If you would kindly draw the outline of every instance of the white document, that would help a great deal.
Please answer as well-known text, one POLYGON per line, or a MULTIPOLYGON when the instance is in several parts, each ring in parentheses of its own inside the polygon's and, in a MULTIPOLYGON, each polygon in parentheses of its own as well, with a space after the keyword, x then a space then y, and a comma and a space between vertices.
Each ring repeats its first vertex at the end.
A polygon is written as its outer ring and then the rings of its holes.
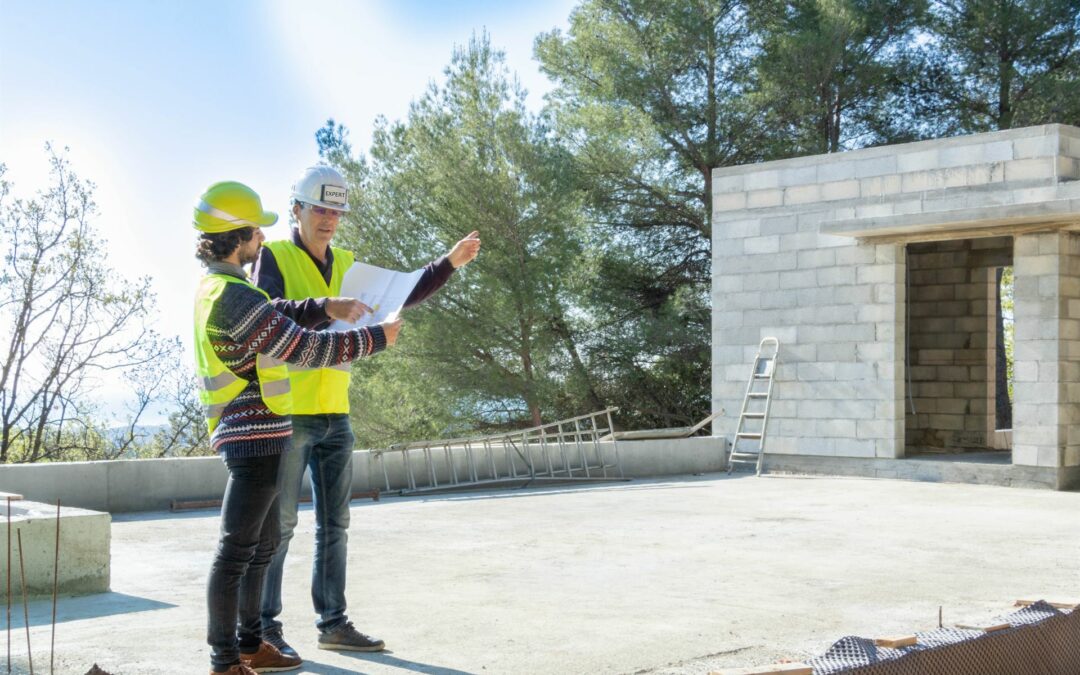
POLYGON ((407 273, 389 270, 356 261, 344 274, 341 290, 341 296, 357 299, 372 308, 373 314, 364 314, 355 325, 339 320, 332 322, 328 330, 341 330, 372 325, 397 318, 400 311, 422 275, 423 269, 407 273))

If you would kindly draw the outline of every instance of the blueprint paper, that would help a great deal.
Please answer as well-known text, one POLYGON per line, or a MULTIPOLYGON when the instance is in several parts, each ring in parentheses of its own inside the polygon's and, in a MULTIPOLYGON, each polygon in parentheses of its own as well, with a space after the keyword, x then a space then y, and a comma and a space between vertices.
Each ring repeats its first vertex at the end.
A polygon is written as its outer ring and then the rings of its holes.
POLYGON ((328 329, 340 331, 395 320, 407 299, 423 274, 423 269, 407 273, 389 270, 356 261, 346 272, 342 280, 341 296, 357 299, 372 308, 374 314, 365 314, 353 325, 340 320, 333 321, 328 329))

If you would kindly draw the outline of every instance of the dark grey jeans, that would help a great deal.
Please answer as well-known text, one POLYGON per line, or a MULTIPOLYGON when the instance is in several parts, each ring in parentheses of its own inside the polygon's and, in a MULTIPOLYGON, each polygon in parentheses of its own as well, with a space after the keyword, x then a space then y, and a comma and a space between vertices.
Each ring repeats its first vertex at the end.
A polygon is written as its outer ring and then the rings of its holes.
POLYGON ((280 477, 281 455, 226 460, 229 476, 222 504, 220 537, 215 558, 210 571, 207 592, 208 616, 208 643, 211 648, 211 663, 215 670, 223 671, 239 661, 240 648, 248 652, 255 651, 260 642, 260 602, 266 569, 277 548, 280 538, 278 495, 280 491, 280 477))

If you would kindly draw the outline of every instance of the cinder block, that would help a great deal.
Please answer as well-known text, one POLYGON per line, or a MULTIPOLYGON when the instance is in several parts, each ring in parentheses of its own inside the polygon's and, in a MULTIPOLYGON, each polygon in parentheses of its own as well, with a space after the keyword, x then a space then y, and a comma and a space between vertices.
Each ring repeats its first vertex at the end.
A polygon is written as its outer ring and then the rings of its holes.
POLYGON ((798 205, 821 201, 821 187, 816 184, 810 184, 808 185, 798 185, 784 189, 783 203, 786 205, 798 205))
POLYGON ((877 258, 877 247, 870 245, 849 245, 836 249, 836 265, 867 265, 879 262, 877 258))
POLYGON ((836 261, 836 255, 834 250, 830 249, 825 249, 821 250, 811 250, 799 251, 797 254, 797 267, 800 269, 830 267, 834 265, 836 261))
POLYGON ((728 240, 732 239, 759 236, 760 232, 761 220, 756 218, 743 218, 734 220, 727 220, 714 224, 714 231, 718 231, 722 235, 722 239, 728 240))
POLYGON ((744 175, 744 179, 743 186, 745 190, 757 190, 781 187, 780 178, 780 172, 777 170, 766 170, 764 171, 755 171, 744 175))
POLYGON ((859 181, 855 180, 846 180, 842 181, 829 182, 821 184, 821 199, 825 201, 830 201, 852 199, 858 198, 860 193, 859 185, 859 181))
POLYGON ((932 149, 901 153, 896 156, 896 173, 920 172, 936 168, 940 165, 940 151, 936 148, 932 149))
POLYGON ((1057 445, 1050 447, 1038 447, 1037 465, 1041 467, 1058 467, 1061 463, 1061 459, 1057 445))
POLYGON ((853 179, 855 176, 855 163, 842 155, 834 155, 832 160, 819 165, 817 169, 817 181, 825 183, 853 179))
POLYGON ((784 202, 784 191, 778 188, 759 190, 752 191, 747 193, 747 208, 754 209, 781 206, 784 202))
POLYGON ((1080 159, 1065 157, 1057 157, 1057 181, 1070 181, 1080 179, 1080 159))
POLYGON ((790 167, 781 169, 779 179, 781 187, 789 188, 818 183, 816 164, 807 166, 790 167))
POLYGON ((714 199, 718 194, 744 191, 744 182, 745 174, 738 172, 725 175, 716 175, 722 170, 716 169, 713 173, 712 187, 714 199))
MULTIPOLYGON (((779 273, 779 287, 782 289, 787 289, 808 288, 816 286, 816 271, 812 269, 808 270, 789 271, 779 273)), ((1080 311, 1080 300, 1078 300, 1078 311, 1080 311)))
POLYGON ((1036 446, 1018 444, 1016 441, 1016 430, 1014 430, 1014 442, 1012 452, 1012 463, 1015 465, 1038 466, 1038 450, 1036 446))
POLYGON ((896 283, 897 270, 896 265, 862 265, 857 268, 856 283, 896 283))
POLYGON ((1013 139, 1012 144, 1012 157, 1006 157, 1001 159, 1023 159, 1055 155, 1060 151, 1060 141, 1057 135, 1039 135, 1013 139))
POLYGON ((815 429, 817 434, 824 437, 845 438, 854 438, 856 435, 856 421, 848 419, 823 419, 816 422, 815 429))
POLYGON ((902 189, 902 182, 899 174, 893 174, 860 179, 860 196, 863 198, 882 198, 900 193, 902 189))
POLYGON ((853 342, 836 342, 834 343, 824 343, 817 346, 818 358, 823 361, 836 362, 838 363, 855 361, 856 357, 856 344, 853 342))
POLYGON ((855 206, 855 217, 868 219, 873 218, 880 218, 894 215, 894 205, 891 201, 884 203, 860 204, 855 206))
POLYGON ((1015 181, 1054 180, 1055 163, 1054 158, 1031 158, 1008 161, 1004 163, 1005 167, 1005 182, 1011 182, 1015 181))
POLYGON ((780 249, 780 238, 777 234, 773 236, 769 236, 751 237, 743 240, 743 247, 746 254, 765 254, 778 253, 780 249))
MULTIPOLYGON (((876 373, 873 363, 859 362, 851 363, 838 363, 836 366, 836 379, 846 381, 861 381, 876 380, 876 373)), ((856 331, 867 327, 862 326, 855 326, 856 331)), ((857 347, 857 356, 859 351, 857 347)))
POLYGON ((712 206, 714 211, 724 212, 747 208, 747 194, 744 192, 734 192, 732 193, 722 193, 714 196, 712 206))
POLYGON ((830 267, 817 270, 817 283, 821 286, 837 286, 854 284, 856 281, 856 267, 852 266, 846 267, 830 267))
POLYGON ((761 273, 744 275, 743 279, 744 287, 744 291, 769 291, 779 289, 779 273, 773 272, 765 272, 761 273))
POLYGON ((974 144, 956 145, 941 148, 934 168, 943 167, 957 167, 979 163, 984 159, 983 150, 983 144, 979 143, 974 144))
POLYGON ((760 220, 760 234, 765 236, 772 235, 781 235, 793 233, 797 231, 797 219, 795 216, 787 215, 785 216, 765 217, 760 220))

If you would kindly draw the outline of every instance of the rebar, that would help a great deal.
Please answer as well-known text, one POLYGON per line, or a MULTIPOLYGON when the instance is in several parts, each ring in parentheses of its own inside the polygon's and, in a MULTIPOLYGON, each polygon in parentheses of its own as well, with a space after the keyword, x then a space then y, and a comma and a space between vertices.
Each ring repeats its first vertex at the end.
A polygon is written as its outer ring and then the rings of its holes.
POLYGON ((57 498, 57 510, 55 544, 54 565, 54 580, 52 602, 51 631, 50 656, 50 675, 54 673, 56 616, 57 612, 58 582, 60 547, 60 517, 61 513, 60 500, 57 498))
POLYGON ((28 610, 28 602, 24 568, 24 560, 23 549, 21 539, 21 529, 17 529, 17 535, 19 554, 19 561, 21 582, 24 608, 24 619, 27 641, 27 655, 30 675, 33 675, 33 669, 28 610))

